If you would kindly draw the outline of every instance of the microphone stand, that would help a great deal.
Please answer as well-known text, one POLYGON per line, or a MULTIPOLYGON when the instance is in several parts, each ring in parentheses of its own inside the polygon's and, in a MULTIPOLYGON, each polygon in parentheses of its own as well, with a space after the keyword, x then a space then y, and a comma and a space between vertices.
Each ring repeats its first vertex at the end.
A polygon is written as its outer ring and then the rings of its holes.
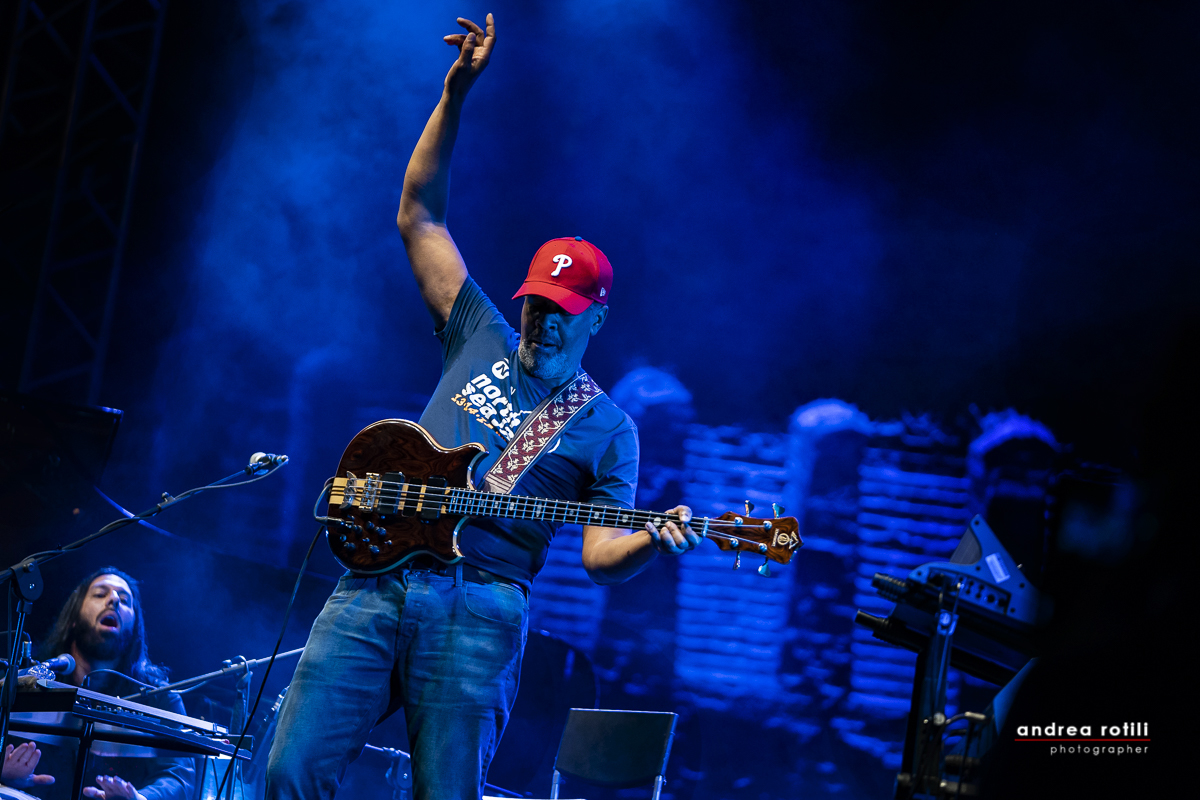
MULTIPOLYGON (((271 661, 271 657, 250 660, 240 656, 234 659, 224 661, 221 669, 159 687, 138 689, 138 691, 120 698, 124 700, 137 700, 166 692, 191 688, 228 675, 242 675, 236 686, 238 702, 233 712, 230 729, 237 730, 245 727, 249 714, 249 690, 254 668, 271 661)), ((245 780, 246 765, 241 763, 237 758, 230 758, 225 768, 227 772, 234 769, 235 780, 245 780)), ((304 646, 287 652, 278 654, 276 660, 299 655, 303 652, 304 646)), ((227 798, 232 797, 234 792, 234 783, 230 782, 225 794, 227 798)), ((215 781, 218 774, 218 762, 214 762, 213 768, 215 781)))
MULTIPOLYGON (((410 754, 398 749, 382 747, 367 743, 363 746, 364 751, 370 751, 379 753, 388 759, 388 766, 384 781, 393 789, 392 800, 410 800, 412 787, 411 770, 411 758, 410 754)), ((484 787, 485 791, 493 792, 494 796, 508 798, 518 798, 523 797, 516 792, 485 782, 484 787)))
POLYGON ((12 644, 3 685, 0 689, 0 754, 4 753, 11 707, 15 701, 17 678, 20 662, 20 648, 26 619, 34 602, 41 596, 44 586, 37 559, 30 557, 0 573, 0 582, 9 581, 10 600, 15 594, 17 610, 15 625, 10 631, 12 644))
MULTIPOLYGON (((128 700, 134 700, 163 692, 174 691, 188 688, 225 676, 244 672, 248 673, 255 668, 270 661, 270 657, 248 660, 240 658, 224 662, 225 666, 218 670, 159 687, 141 689, 135 693, 123 696, 119 699, 128 700)), ((298 655, 305 649, 302 647, 277 655, 276 660, 298 655)))
POLYGON ((138 514, 120 518, 97 531, 74 542, 56 549, 32 554, 14 565, 0 572, 0 584, 9 583, 10 600, 15 596, 17 609, 15 625, 11 632, 11 651, 3 685, 0 689, 0 753, 3 753, 7 738, 10 714, 16 699, 20 644, 26 621, 34 602, 41 597, 44 586, 39 565, 80 548, 122 527, 151 518, 171 506, 209 489, 229 488, 260 480, 287 463, 286 456, 267 461, 256 461, 232 474, 206 485, 189 490, 176 497, 164 492, 161 502, 138 514), (254 475, 247 480, 231 483, 235 478, 254 475))

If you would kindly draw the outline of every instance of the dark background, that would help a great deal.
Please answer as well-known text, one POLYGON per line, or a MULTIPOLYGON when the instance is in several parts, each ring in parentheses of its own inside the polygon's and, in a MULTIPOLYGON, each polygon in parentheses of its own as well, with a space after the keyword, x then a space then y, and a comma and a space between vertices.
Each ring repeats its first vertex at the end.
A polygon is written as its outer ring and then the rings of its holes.
MULTIPOLYGON (((294 574, 312 533, 307 509, 345 442, 373 418, 415 415, 438 378, 438 350, 393 224, 404 168, 454 54, 440 40, 456 17, 496 13, 498 39, 492 63, 471 94, 455 154, 450 225, 472 274, 514 321, 519 304, 508 301, 537 246, 550 237, 582 235, 604 249, 614 266, 613 313, 584 363, 605 387, 641 363, 667 368, 691 390, 698 421, 781 431, 794 408, 817 397, 840 397, 879 419, 926 412, 952 426, 981 410, 1013 408, 1046 424, 1081 457, 1136 469, 1141 419, 1165 346, 1195 312, 1200 215, 1199 8, 1184 2, 1005 3, 945 2, 517 2, 490 7, 429 2, 171 1, 100 404, 126 412, 101 488, 134 510, 237 469, 254 450, 290 453, 292 462, 281 475, 234 495, 197 499, 158 520, 176 539, 140 530, 53 565, 32 629, 39 635, 74 580, 101 561, 114 561, 145 578, 148 601, 201 611, 181 622, 150 618, 152 652, 182 675, 214 668, 221 658, 269 652, 294 574)), ((321 548, 285 646, 298 646, 337 568, 321 548)), ((57 534, 62 542, 95 529, 116 514, 92 502, 57 534)), ((6 541, 0 549, 13 559, 47 542, 6 541)))
MULTIPOLYGON (((1008 4, 1002 9, 975 3, 804 4, 536 3, 499 8, 496 58, 469 101, 455 161, 450 224, 473 274, 502 306, 541 240, 575 232, 601 244, 616 268, 612 322, 589 351, 588 369, 611 386, 633 356, 673 368, 694 394, 700 419, 779 424, 798 404, 819 396, 847 397, 873 416, 1011 406, 1046 422, 1067 442, 1103 437, 1117 449, 1150 362, 1196 299, 1197 192, 1196 9, 1173 3, 1008 4)), ((393 221, 404 164, 437 94, 451 53, 439 39, 458 13, 481 18, 485 10, 424 4, 176 3, 171 8, 104 403, 127 410, 154 407, 159 437, 196 451, 193 436, 223 446, 211 430, 226 421, 211 406, 282 397, 305 357, 328 345, 352 346, 357 360, 320 375, 332 407, 388 401, 387 392, 428 393, 437 375, 437 348, 411 283, 393 221)), ((119 449, 132 448, 139 421, 131 412, 119 449)))

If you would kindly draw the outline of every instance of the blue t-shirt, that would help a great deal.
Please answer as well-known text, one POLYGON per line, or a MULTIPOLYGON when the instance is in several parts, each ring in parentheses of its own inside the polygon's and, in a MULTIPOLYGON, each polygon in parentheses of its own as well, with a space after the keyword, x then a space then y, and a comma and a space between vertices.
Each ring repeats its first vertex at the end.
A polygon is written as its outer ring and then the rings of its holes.
MULTIPOLYGON (((446 326, 436 334, 443 346, 443 374, 419 422, 442 446, 453 447, 475 441, 489 450, 477 464, 473 479, 477 480, 488 471, 521 424, 556 387, 527 373, 517 357, 518 335, 474 281, 469 277, 457 296, 446 326)), ((512 494, 632 508, 636 490, 639 449, 636 426, 606 395, 601 395, 569 425, 551 451, 544 453, 513 489, 512 494)), ((545 561, 547 549, 558 525, 547 521, 473 518, 460 531, 459 546, 469 563, 528 588, 545 561)))

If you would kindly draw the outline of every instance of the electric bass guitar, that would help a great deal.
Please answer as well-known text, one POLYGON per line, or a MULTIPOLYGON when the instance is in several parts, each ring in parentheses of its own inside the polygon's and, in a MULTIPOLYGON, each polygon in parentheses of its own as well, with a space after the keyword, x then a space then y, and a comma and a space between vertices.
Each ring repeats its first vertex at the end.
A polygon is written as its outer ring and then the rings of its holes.
MULTIPOLYGON (((475 463, 488 452, 482 445, 475 443, 444 449, 421 425, 405 420, 383 420, 366 427, 351 440, 338 465, 337 476, 326 483, 330 503, 325 521, 327 539, 335 558, 350 571, 367 575, 384 573, 423 553, 452 565, 464 557, 458 546, 458 533, 470 518, 534 519, 556 523, 639 529, 649 520, 660 526, 669 521, 682 522, 678 515, 560 500, 478 491, 470 480, 475 463)), ((736 552, 735 569, 744 551, 765 557, 759 574, 769 575, 768 561, 787 564, 801 543, 796 518, 777 516, 783 509, 775 505, 776 519, 759 519, 748 516, 750 505, 745 516, 727 512, 718 517, 691 518, 692 530, 716 543, 719 549, 736 552)))

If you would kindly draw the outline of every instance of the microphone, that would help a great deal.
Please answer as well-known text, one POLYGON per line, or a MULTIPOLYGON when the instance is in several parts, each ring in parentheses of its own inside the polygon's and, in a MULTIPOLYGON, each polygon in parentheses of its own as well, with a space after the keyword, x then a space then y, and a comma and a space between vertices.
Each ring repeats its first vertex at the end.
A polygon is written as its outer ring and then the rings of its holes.
POLYGON ((289 459, 287 455, 279 455, 260 452, 255 452, 251 457, 246 469, 247 474, 251 474, 262 468, 275 468, 287 463, 289 459))
POLYGON ((69 654, 61 654, 53 658, 42 662, 41 665, 58 674, 68 674, 74 672, 76 665, 75 659, 69 654))
POLYGON ((70 654, 62 654, 51 659, 36 664, 19 672, 22 677, 31 675, 38 679, 53 680, 59 675, 72 673, 75 669, 76 661, 70 654))

